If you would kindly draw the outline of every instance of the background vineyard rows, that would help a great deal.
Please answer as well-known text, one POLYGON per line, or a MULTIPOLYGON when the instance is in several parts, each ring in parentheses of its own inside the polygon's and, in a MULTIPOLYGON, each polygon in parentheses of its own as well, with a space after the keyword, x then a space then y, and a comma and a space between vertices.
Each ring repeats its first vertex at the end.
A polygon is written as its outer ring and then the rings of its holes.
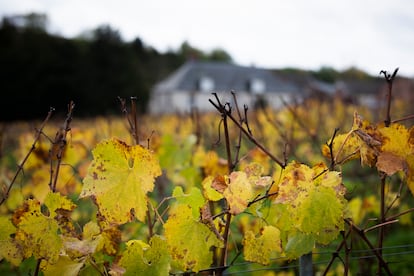
MULTIPOLYGON (((137 119, 137 132, 131 133, 131 117, 104 117, 85 120, 76 120, 76 108, 70 122, 65 118, 51 118, 39 132, 42 122, 24 122, 1 125, 1 177, 0 181, 2 198, 7 197, 0 208, 2 230, 0 230, 0 274, 34 274, 41 273, 52 275, 61 269, 83 275, 115 274, 123 271, 122 263, 130 265, 129 261, 121 257, 126 251, 138 248, 141 253, 131 252, 147 260, 155 258, 172 273, 183 274, 186 269, 196 271, 219 267, 219 248, 217 240, 210 243, 218 249, 211 253, 210 262, 202 263, 197 266, 173 264, 164 241, 164 227, 169 218, 177 216, 172 210, 182 203, 197 207, 197 191, 203 191, 203 181, 207 176, 229 175, 228 168, 226 140, 222 130, 223 118, 221 113, 157 116, 142 116, 137 119), (103 141, 112 141, 113 136, 123 141, 125 148, 132 152, 132 146, 138 141, 142 148, 154 153, 154 157, 159 163, 162 173, 155 181, 154 190, 149 192, 149 212, 140 219, 139 210, 132 210, 130 215, 133 219, 118 224, 112 232, 103 230, 101 218, 102 212, 98 207, 96 198, 85 196, 89 191, 85 191, 90 166, 93 159, 92 151, 103 141), (58 221, 58 234, 77 233, 71 234, 73 239, 83 236, 82 245, 77 243, 54 261, 35 257, 43 254, 30 245, 32 252, 26 252, 21 260, 13 258, 6 243, 20 235, 13 230, 25 218, 28 210, 44 216, 58 221), (59 145, 53 144, 56 139, 56 133, 64 133, 68 122, 71 128, 67 130, 63 153, 61 160, 49 154, 59 151, 59 145), (50 199, 51 182, 56 183, 56 193, 66 197, 71 203, 63 202, 63 198, 50 199), (94 235, 101 235, 103 242, 91 249, 86 243, 94 235), (30 153, 20 172, 18 165, 30 153), (50 177, 55 174, 59 167, 58 179, 54 182, 50 177), (7 190, 16 174, 12 189, 7 190), (142 243, 129 243, 140 239, 142 243), (41 205, 36 210, 35 201, 41 205), (154 234, 158 239, 149 240, 154 234), (148 225, 148 213, 152 224, 148 225), (73 208, 64 204, 75 204, 73 208), (10 230, 4 230, 7 224, 10 230)), ((322 148, 328 145, 336 129, 341 133, 347 133, 354 126, 354 111, 370 122, 384 121, 385 107, 372 110, 336 99, 331 101, 309 100, 295 106, 288 106, 278 111, 262 109, 247 111, 249 131, 269 152, 286 159, 289 164, 292 160, 312 167, 324 161, 329 167, 330 159, 322 154, 322 148)), ((298 270, 297 259, 272 254, 268 265, 247 261, 243 249, 245 234, 250 231, 254 233, 263 233, 265 219, 251 214, 259 211, 249 207, 239 213, 235 211, 229 231, 228 252, 225 275, 270 275, 294 275, 298 270)), ((361 163, 359 159, 340 165, 347 203, 346 211, 356 225, 364 229, 375 224, 374 218, 379 218, 379 180, 377 170, 361 163)), ((383 250, 384 257, 393 273, 401 275, 414 271, 412 215, 408 212, 386 228, 383 250), (398 255, 402 252, 411 253, 398 255)), ((260 176, 270 176, 276 180, 281 168, 250 139, 240 133, 240 127, 229 127, 228 134, 233 146, 231 150, 237 152, 239 161, 233 171, 242 172, 254 164, 260 164, 260 176)), ((330 275, 343 275, 345 267, 353 274, 362 273, 373 273, 377 267, 375 257, 366 244, 355 236, 347 246, 352 246, 352 255, 348 256, 340 251, 338 256, 350 259, 349 263, 337 258, 329 270, 330 275)), ((402 175, 390 176, 386 196, 386 206, 390 206, 389 214, 397 214, 413 207, 414 202, 407 186, 400 186, 402 175)), ((342 238, 341 233, 333 242, 313 249, 314 271, 323 273, 342 238)), ((393 118, 401 118, 407 115, 411 108, 410 104, 396 97, 391 106, 393 118)), ((262 202, 267 205, 272 199, 267 189, 262 202)), ((377 233, 369 231, 366 236, 374 241, 377 237, 377 233)), ((209 221, 198 209, 194 216, 209 221)), ((215 216, 214 225, 221 231, 215 216)), ((409 120, 401 122, 409 128, 409 120)), ((161 271, 151 270, 155 275, 161 271)), ((150 171, 157 169, 148 167, 150 171)))

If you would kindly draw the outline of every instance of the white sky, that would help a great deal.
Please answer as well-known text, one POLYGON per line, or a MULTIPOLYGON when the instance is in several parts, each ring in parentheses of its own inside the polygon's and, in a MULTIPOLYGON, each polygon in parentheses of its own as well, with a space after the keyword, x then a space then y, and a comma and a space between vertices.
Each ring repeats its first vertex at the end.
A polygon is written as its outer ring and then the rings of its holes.
POLYGON ((386 70, 392 73, 396 67, 400 68, 399 75, 414 77, 414 0, 292 0, 288 1, 274 0, 150 0, 146 1, 132 0, 0 0, 0 16, 19 13, 42 12, 47 14, 52 32, 61 34, 67 37, 73 37, 84 31, 93 29, 102 24, 109 24, 112 28, 119 30, 124 40, 129 41, 138 37, 146 44, 154 47, 161 52, 171 49, 175 50, 186 40, 193 46, 206 51, 219 47, 227 51, 238 64, 269 68, 295 67, 305 69, 317 69, 323 66, 331 66, 339 70, 355 66, 377 76, 380 70, 386 70))

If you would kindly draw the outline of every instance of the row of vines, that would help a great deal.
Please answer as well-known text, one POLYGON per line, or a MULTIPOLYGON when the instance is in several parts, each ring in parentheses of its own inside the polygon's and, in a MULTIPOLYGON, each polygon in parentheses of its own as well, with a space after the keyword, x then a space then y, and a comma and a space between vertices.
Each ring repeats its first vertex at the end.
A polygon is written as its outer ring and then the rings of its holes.
POLYGON ((276 111, 265 109, 250 110, 247 106, 237 106, 237 93, 232 93, 232 104, 225 102, 216 94, 212 94, 210 102, 217 112, 208 114, 174 115, 154 117, 137 115, 136 100, 120 99, 122 117, 97 118, 85 121, 76 120, 76 105, 69 103, 66 118, 54 119, 52 108, 44 121, 1 126, 0 273, 31 275, 219 275, 248 271, 270 275, 277 271, 292 275, 296 272, 286 265, 309 253, 329 252, 327 261, 313 267, 315 272, 332 275, 405 273, 412 268, 412 262, 391 262, 383 252, 388 244, 400 245, 394 237, 411 238, 414 184, 414 129, 409 123, 413 116, 404 113, 411 104, 392 96, 392 84, 395 76, 383 72, 389 90, 384 107, 376 110, 344 103, 339 98, 328 101, 308 100, 276 111), (374 257, 364 262, 352 262, 357 251, 365 250, 374 257))

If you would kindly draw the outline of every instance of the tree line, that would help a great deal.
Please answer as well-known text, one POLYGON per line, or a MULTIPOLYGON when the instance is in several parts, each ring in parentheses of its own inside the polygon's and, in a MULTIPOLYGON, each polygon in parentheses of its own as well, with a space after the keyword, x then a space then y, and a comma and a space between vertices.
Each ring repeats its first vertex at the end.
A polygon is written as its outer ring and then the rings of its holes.
POLYGON ((68 103, 72 100, 76 103, 76 116, 83 117, 101 115, 120 114, 118 97, 124 98, 137 97, 137 104, 140 111, 145 112, 151 88, 156 82, 164 78, 190 58, 231 62, 232 58, 224 50, 218 49, 206 53, 184 42, 178 50, 172 50, 162 53, 147 45, 138 37, 131 41, 127 42, 123 40, 120 33, 109 25, 103 25, 78 37, 69 39, 59 35, 52 34, 47 31, 47 16, 40 14, 29 14, 16 16, 3 17, 0 27, 0 88, 2 100, 0 102, 0 121, 43 118, 52 106, 63 115, 66 111, 68 103))
MULTIPOLYGON (((119 31, 108 25, 101 25, 92 30, 86 30, 76 38, 68 38, 48 32, 48 19, 46 14, 31 13, 22 15, 4 16, 0 23, 0 121, 22 120, 43 118, 52 106, 56 112, 65 115, 69 101, 74 101, 76 105, 76 116, 83 117, 102 115, 119 114, 120 108, 118 97, 124 98, 137 97, 138 111, 145 113, 151 89, 155 83, 161 80, 188 60, 192 59, 216 61, 233 62, 232 57, 225 50, 218 48, 206 53, 184 41, 178 49, 167 51, 163 53, 145 43, 138 37, 130 41, 124 41, 119 31)), ((295 68, 283 68, 274 73, 292 76, 309 75, 324 82, 333 83, 339 79, 370 79, 368 74, 356 68, 340 72, 330 67, 323 67, 316 71, 306 71, 295 68)))

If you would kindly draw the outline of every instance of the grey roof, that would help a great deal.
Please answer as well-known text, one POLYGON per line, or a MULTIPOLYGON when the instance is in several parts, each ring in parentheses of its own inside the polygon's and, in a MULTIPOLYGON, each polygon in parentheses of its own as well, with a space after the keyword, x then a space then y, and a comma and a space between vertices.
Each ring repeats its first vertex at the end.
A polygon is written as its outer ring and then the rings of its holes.
POLYGON ((155 90, 162 93, 175 90, 193 91, 197 91, 199 79, 203 77, 208 77, 214 80, 214 92, 232 91, 245 91, 249 80, 255 79, 259 79, 265 82, 266 86, 266 92, 298 92, 298 87, 291 83, 279 78, 269 70, 253 67, 240 66, 233 64, 221 62, 207 62, 191 61, 186 63, 166 79, 156 85, 155 90))
POLYGON ((315 80, 310 81, 308 85, 311 90, 323 93, 329 95, 334 95, 338 90, 338 88, 339 84, 335 83, 329 83, 321 81, 315 79, 315 80))

